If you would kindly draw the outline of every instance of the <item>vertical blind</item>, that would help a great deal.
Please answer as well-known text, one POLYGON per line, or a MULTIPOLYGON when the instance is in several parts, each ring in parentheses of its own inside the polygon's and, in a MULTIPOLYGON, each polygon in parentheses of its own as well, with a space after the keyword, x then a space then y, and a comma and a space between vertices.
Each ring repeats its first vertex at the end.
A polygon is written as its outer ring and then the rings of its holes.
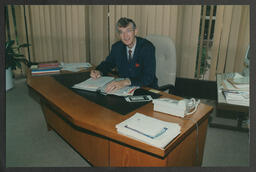
MULTIPOLYGON (((177 58, 177 77, 194 78, 196 64, 200 25, 201 9, 201 5, 28 5, 25 6, 29 41, 32 44, 30 54, 32 62, 36 62, 56 60, 66 62, 90 62, 94 65, 98 65, 109 54, 109 49, 114 42, 118 40, 118 36, 115 30, 115 24, 120 17, 131 17, 136 23, 139 31, 138 35, 144 37, 149 34, 156 34, 168 36, 175 42, 177 58)), ((213 44, 208 53, 211 58, 211 66, 209 70, 209 79, 214 80, 216 73, 241 71, 243 67, 243 59, 247 48, 249 44, 249 6, 233 5, 218 5, 213 38, 213 44)), ((24 19, 24 6, 16 5, 15 10, 19 38, 20 42, 24 42, 26 37, 24 19)), ((10 10, 8 10, 11 34, 12 40, 14 37, 14 29, 10 10)))
POLYGON ((60 5, 53 6, 47 5, 30 5, 28 7, 29 15, 28 19, 30 24, 30 36, 33 49, 32 53, 32 60, 38 62, 55 60, 67 62, 82 62, 87 61, 89 54, 89 45, 87 44, 89 39, 88 25, 89 21, 88 8, 87 6, 71 5, 70 6, 60 5))
POLYGON ((179 42, 177 44, 176 42, 177 54, 177 60, 178 66, 177 76, 181 77, 190 78, 194 78, 195 69, 196 63, 197 48, 200 22, 200 16, 201 6, 182 6, 180 10, 179 19, 180 24, 178 24, 178 28, 179 32, 178 34, 179 38, 178 37, 179 42))
POLYGON ((176 41, 177 21, 177 16, 178 6, 173 6, 169 5, 165 6, 161 5, 156 6, 154 5, 110 5, 109 7, 110 23, 110 44, 111 44, 118 40, 118 36, 115 32, 115 25, 119 18, 122 17, 127 17, 132 18, 135 22, 137 26, 139 32, 138 33, 139 36, 144 37, 148 35, 149 34, 157 34, 162 35, 169 36, 173 39, 174 43, 176 41))
POLYGON ((88 24, 90 27, 90 37, 89 41, 90 53, 90 58, 89 62, 93 64, 93 65, 97 65, 104 59, 105 59, 109 52, 108 31, 108 6, 97 5, 95 6, 89 6, 89 12, 90 20, 88 24))
POLYGON ((216 80, 216 73, 235 72, 233 71, 241 72, 243 68, 243 62, 249 43, 250 32, 249 27, 249 6, 231 5, 225 6, 218 6, 217 11, 215 27, 213 43, 212 49, 210 50, 211 54, 211 63, 209 79, 212 80, 216 80))

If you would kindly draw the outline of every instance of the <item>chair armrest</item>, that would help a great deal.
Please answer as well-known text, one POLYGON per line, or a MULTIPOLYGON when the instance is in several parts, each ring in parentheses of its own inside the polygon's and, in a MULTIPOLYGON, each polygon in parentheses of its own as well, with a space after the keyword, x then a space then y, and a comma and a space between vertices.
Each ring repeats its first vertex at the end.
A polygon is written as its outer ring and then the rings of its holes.
POLYGON ((164 91, 168 90, 168 93, 174 93, 175 89, 175 86, 174 86, 170 84, 165 84, 167 85, 160 86, 158 89, 158 90, 163 91, 164 91))

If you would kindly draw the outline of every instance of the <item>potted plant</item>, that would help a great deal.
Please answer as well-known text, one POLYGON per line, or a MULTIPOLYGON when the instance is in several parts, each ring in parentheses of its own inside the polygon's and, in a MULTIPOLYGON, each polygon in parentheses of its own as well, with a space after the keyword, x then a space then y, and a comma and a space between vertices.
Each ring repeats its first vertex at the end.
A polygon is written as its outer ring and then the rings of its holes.
POLYGON ((14 40, 10 40, 5 43, 5 61, 6 79, 6 90, 8 90, 13 87, 13 79, 12 70, 19 68, 21 69, 21 63, 28 64, 28 61, 23 54, 19 53, 19 50, 22 48, 30 46, 30 44, 23 44, 15 46, 15 42, 14 40))

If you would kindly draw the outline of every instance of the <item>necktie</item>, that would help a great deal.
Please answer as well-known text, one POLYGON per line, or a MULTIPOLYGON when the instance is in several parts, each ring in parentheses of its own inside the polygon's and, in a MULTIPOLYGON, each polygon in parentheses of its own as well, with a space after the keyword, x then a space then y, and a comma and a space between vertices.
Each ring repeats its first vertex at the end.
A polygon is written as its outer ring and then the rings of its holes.
POLYGON ((129 54, 128 59, 129 63, 132 59, 132 50, 129 50, 128 52, 129 54))

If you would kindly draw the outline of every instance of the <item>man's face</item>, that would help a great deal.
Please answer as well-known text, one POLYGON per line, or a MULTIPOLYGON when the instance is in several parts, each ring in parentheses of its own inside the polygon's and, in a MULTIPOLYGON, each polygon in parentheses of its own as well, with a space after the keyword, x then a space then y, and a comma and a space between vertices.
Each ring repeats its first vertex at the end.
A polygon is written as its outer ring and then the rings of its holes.
POLYGON ((132 48, 135 42, 135 37, 137 33, 137 29, 134 30, 133 27, 132 23, 128 23, 130 24, 126 27, 119 27, 118 29, 120 38, 122 42, 130 48, 132 48))

